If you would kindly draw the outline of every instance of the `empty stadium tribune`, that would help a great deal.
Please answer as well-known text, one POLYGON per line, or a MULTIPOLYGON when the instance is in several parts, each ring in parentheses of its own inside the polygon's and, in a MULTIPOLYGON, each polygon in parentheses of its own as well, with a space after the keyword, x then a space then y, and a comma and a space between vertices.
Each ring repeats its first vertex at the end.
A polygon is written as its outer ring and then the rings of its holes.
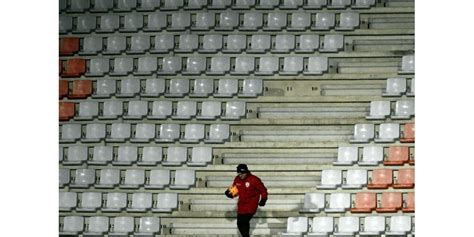
POLYGON ((59 0, 59 56, 58 65, 59 87, 59 232, 61 236, 238 236, 235 199, 227 199, 223 192, 233 181, 237 164, 245 163, 264 183, 270 195, 266 206, 260 207, 251 223, 251 236, 415 236, 415 103, 414 0, 59 0))

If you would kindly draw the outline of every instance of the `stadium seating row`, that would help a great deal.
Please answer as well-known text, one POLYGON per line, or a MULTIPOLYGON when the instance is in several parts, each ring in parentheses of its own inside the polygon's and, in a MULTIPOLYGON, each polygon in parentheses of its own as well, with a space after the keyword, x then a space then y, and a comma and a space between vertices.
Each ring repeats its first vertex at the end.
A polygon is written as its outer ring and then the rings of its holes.
POLYGON ((414 96, 415 94, 415 78, 411 78, 411 85, 408 91, 407 90, 407 79, 403 78, 388 78, 386 83, 386 87, 382 94, 383 97, 386 97, 401 96, 405 94, 407 96, 414 96))
POLYGON ((409 119, 415 116, 415 104, 413 100, 401 100, 395 102, 395 108, 393 111, 391 105, 394 102, 388 101, 372 101, 370 105, 370 112, 366 119, 371 120, 383 120, 387 118, 396 119, 409 119))
POLYGON ((83 193, 59 191, 59 210, 63 212, 69 212, 73 211, 82 212, 95 212, 99 211, 106 212, 120 212, 124 211, 131 212, 146 212, 150 211, 155 212, 171 212, 178 208, 178 193, 145 193, 135 192, 131 193, 111 192, 107 193, 95 192, 81 192, 83 193))
POLYGON ((391 146, 387 148, 384 155, 384 147, 378 146, 367 146, 363 147, 362 154, 362 159, 359 159, 359 147, 339 146, 337 160, 333 162, 333 165, 340 166, 347 166, 353 165, 357 163, 360 166, 376 166, 381 163, 384 165, 400 165, 409 164, 414 165, 415 161, 414 156, 414 152, 410 154, 410 147, 406 146, 391 146))
POLYGON ((231 31, 235 29, 243 31, 256 31, 261 29, 271 31, 280 30, 285 29, 289 31, 304 31, 308 29, 317 31, 322 30, 329 30, 333 28, 337 30, 353 30, 359 26, 360 22, 360 15, 356 12, 341 12, 337 18, 335 13, 320 13, 298 12, 293 13, 275 12, 266 14, 259 12, 251 12, 241 13, 234 11, 223 11, 221 12, 212 12, 190 13, 186 12, 162 13, 159 12, 155 13, 143 14, 136 13, 115 15, 109 14, 99 16, 90 14, 86 14, 78 16, 72 16, 60 15, 59 20, 59 32, 62 34, 70 33, 79 34, 120 32, 131 32, 146 31, 155 32, 164 31, 207 30, 213 29, 217 31, 231 31), (336 24, 336 18, 339 19, 336 24))
POLYGON ((405 236, 414 230, 414 221, 412 221, 413 216, 398 215, 389 217, 383 216, 366 216, 362 217, 354 216, 332 217, 328 216, 324 217, 313 217, 312 223, 308 223, 308 217, 289 217, 287 221, 287 228, 285 233, 281 235, 286 237, 291 236, 317 236, 358 236, 405 236))
POLYGON ((235 9, 276 9, 278 8, 283 10, 290 9, 292 10, 300 8, 307 9, 319 9, 326 7, 329 9, 338 9, 351 8, 355 9, 364 8, 369 8, 375 5, 375 0, 355 0, 353 3, 352 0, 309 0, 305 1, 301 0, 267 0, 263 1, 249 0, 238 0, 234 1, 228 0, 190 0, 186 1, 182 0, 123 0, 116 1, 112 0, 96 0, 92 2, 91 0, 59 0, 59 8, 60 12, 79 13, 87 11, 94 12, 105 12, 109 11, 120 12, 129 12, 134 10, 139 11, 154 11, 159 9, 161 11, 169 11, 182 9, 185 10, 198 10, 205 9, 214 10, 212 9, 220 10, 228 8, 235 9))
POLYGON ((76 142, 89 143, 87 142, 96 143, 103 141, 110 142, 123 142, 128 141, 136 143, 147 143, 153 141, 160 143, 165 142, 196 143, 203 141, 206 143, 223 143, 230 138, 230 129, 229 124, 213 124, 209 125, 201 124, 186 124, 181 126, 180 124, 153 124, 139 123, 135 124, 123 123, 101 124, 103 123, 76 124, 68 123, 60 125, 60 143, 74 143, 76 142))
POLYGON ((327 169, 322 171, 321 185, 317 185, 317 189, 336 189, 340 188, 345 189, 360 189, 366 187, 369 189, 385 189, 392 187, 395 189, 410 189, 415 187, 415 169, 401 169, 397 170, 385 169, 375 169, 371 171, 359 169, 341 170, 331 169, 327 169))
POLYGON ((146 76, 154 74, 161 75, 173 75, 177 74, 188 75, 223 75, 227 74, 234 75, 247 75, 251 74, 260 75, 272 75, 278 73, 281 75, 297 75, 301 73, 309 75, 320 75, 328 70, 328 58, 323 56, 303 57, 298 56, 280 57, 265 56, 259 57, 246 56, 240 57, 217 56, 213 57, 192 56, 188 57, 169 56, 161 57, 148 57, 130 58, 123 57, 108 59, 104 58, 84 59, 72 59, 64 60, 60 73, 60 77, 101 76, 107 75, 114 76, 125 76, 129 75, 146 76))
POLYGON ((109 98, 113 96, 120 98, 127 98, 134 97, 138 95, 142 97, 157 97, 161 96, 170 97, 182 97, 186 96, 193 97, 207 97, 212 96, 218 98, 229 98, 234 96, 245 97, 257 97, 263 93, 263 79, 246 79, 242 80, 236 79, 221 79, 217 80, 211 79, 166 79, 160 78, 138 79, 126 78, 119 79, 75 80, 71 82, 64 80, 59 80, 59 98, 82 99, 92 96, 94 98, 109 98))
POLYGON ((392 143, 398 140, 402 142, 410 143, 415 142, 415 128, 414 123, 407 123, 403 125, 396 123, 384 123, 377 126, 378 128, 377 137, 374 135, 376 134, 375 130, 376 126, 373 124, 356 124, 354 128, 354 135, 350 142, 353 143, 367 143, 373 140, 374 142, 379 143, 392 143), (403 131, 400 131, 400 127, 402 127, 403 131))
POLYGON ((379 213, 394 213, 400 211, 406 213, 410 213, 414 212, 415 206, 414 192, 403 193, 397 192, 385 192, 381 193, 367 192, 361 192, 352 194, 350 193, 336 193, 327 194, 321 193, 307 193, 305 194, 303 207, 299 211, 302 213, 318 213, 323 211, 327 213, 342 212, 349 211, 352 213, 371 213, 375 211, 379 213))
POLYGON ((87 189, 91 187, 109 189, 117 187, 124 189, 136 189, 143 187, 146 189, 162 189, 166 187, 170 189, 189 189, 195 185, 196 179, 194 170, 175 170, 173 177, 170 170, 155 169, 147 171, 139 169, 130 169, 122 170, 105 168, 100 170, 79 168, 77 169, 71 169, 59 168, 59 187, 63 187, 87 189))
POLYGON ((344 35, 328 34, 324 35, 314 34, 300 34, 296 35, 286 34, 279 34, 273 35, 265 34, 255 34, 251 35, 237 34, 219 35, 221 34, 181 34, 177 35, 169 34, 160 34, 156 35, 139 35, 125 36, 117 35, 105 37, 98 36, 74 37, 61 38, 59 44, 59 50, 60 56, 70 56, 75 54, 84 55, 117 55, 125 53, 129 55, 150 53, 163 54, 172 52, 177 53, 190 53, 194 52, 205 53, 215 53, 219 52, 228 53, 263 53, 267 52, 278 53, 287 53, 291 52, 302 53, 312 53, 319 50, 321 52, 330 52, 336 49, 342 49, 344 44, 344 35))
POLYGON ((174 120, 187 120, 195 118, 199 120, 215 120, 219 119, 228 120, 237 120, 246 116, 246 103, 242 101, 231 101, 223 103, 216 101, 206 101, 202 102, 190 101, 179 101, 174 103, 171 101, 146 101, 134 100, 126 102, 118 101, 112 101, 99 102, 93 101, 82 101, 78 103, 70 102, 59 102, 59 121, 67 121, 73 118, 78 121, 83 120, 92 120, 96 118, 101 119, 118 119, 116 118, 140 120, 145 118, 150 119, 166 119, 170 118, 174 120))
POLYGON ((67 216, 63 217, 60 217, 60 221, 59 234, 62 236, 66 236, 70 235, 77 236, 81 234, 84 236, 104 236, 108 233, 108 236, 128 236, 132 234, 135 236, 153 236, 160 233, 161 227, 159 217, 145 216, 141 217, 121 216, 110 217, 106 216, 92 216, 88 217, 82 216, 67 216))
POLYGON ((81 146, 74 145, 59 148, 59 161, 63 165, 80 165, 84 164, 93 165, 131 165, 136 164, 140 166, 155 166, 159 164, 163 166, 187 165, 188 166, 205 166, 212 162, 213 155, 212 152, 212 147, 194 147, 190 148, 171 146, 167 147, 151 146, 135 147, 137 146, 106 146, 102 145, 94 146, 81 146))

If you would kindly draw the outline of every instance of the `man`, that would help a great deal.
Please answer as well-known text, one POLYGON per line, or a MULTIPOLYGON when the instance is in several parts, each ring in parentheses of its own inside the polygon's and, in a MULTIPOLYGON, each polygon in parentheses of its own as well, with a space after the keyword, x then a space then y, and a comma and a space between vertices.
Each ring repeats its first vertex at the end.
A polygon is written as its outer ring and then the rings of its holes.
POLYGON ((225 191, 225 195, 230 198, 239 197, 237 205, 237 225, 242 237, 249 237, 250 223, 249 223, 251 219, 256 212, 258 206, 265 206, 267 199, 267 190, 263 183, 258 177, 251 174, 246 164, 239 164, 237 167, 237 171, 238 175, 234 178, 232 191, 229 189, 225 191), (233 191, 236 187, 237 192, 233 191))

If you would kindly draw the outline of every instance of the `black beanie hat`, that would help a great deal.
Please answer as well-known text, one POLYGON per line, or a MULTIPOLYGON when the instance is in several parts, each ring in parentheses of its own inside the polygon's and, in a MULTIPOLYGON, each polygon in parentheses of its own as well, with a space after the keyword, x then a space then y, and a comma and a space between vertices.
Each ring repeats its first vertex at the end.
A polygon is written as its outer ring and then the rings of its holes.
POLYGON ((246 164, 239 164, 237 167, 237 173, 247 173, 249 172, 248 168, 246 164))

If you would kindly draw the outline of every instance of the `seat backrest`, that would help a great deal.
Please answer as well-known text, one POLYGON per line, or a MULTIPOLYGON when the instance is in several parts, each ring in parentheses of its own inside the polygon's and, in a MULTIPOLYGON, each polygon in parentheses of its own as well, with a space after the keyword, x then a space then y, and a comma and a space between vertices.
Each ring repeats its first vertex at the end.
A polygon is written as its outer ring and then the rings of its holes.
POLYGON ((160 138, 165 139, 178 139, 180 136, 180 128, 179 124, 162 124, 160 128, 160 138))
POLYGON ((142 152, 141 161, 152 162, 159 162, 161 161, 163 156, 162 153, 162 147, 150 146, 144 146, 142 152))
POLYGON ((65 216, 63 222, 63 231, 66 232, 74 232, 72 233, 82 232, 84 228, 84 217, 80 216, 65 216))
POLYGON ((109 192, 111 193, 107 193, 106 200, 106 207, 109 208, 125 208, 127 205, 127 193, 119 192, 121 193, 115 192, 109 192))
POLYGON ((342 182, 342 171, 340 170, 323 170, 322 173, 321 184, 326 185, 340 185, 342 182))
POLYGON ((386 116, 390 115, 390 101, 372 101, 370 104, 370 115, 373 116, 386 116))
POLYGON ((67 161, 73 161, 82 162, 87 160, 88 158, 88 147, 86 146, 72 146, 68 147, 67 157, 67 161))
POLYGON ((287 232, 290 233, 303 233, 307 232, 308 228, 308 218, 306 217, 288 217, 287 222, 287 232))
POLYGON ((207 163, 212 161, 212 147, 193 147, 192 149, 192 153, 191 160, 195 162, 203 162, 207 163))
POLYGON ((410 185, 415 183, 415 169, 402 169, 398 170, 397 180, 397 184, 408 184, 410 185))
POLYGON ((346 176, 346 183, 349 184, 362 185, 366 185, 367 183, 367 171, 365 170, 361 170, 351 169, 347 171, 346 176))
POLYGON ((102 193, 100 192, 83 192, 81 198, 81 207, 86 208, 100 208, 102 204, 102 193))
POLYGON ((383 216, 368 216, 364 217, 364 231, 367 232, 384 232, 385 230, 385 217, 383 216))
POLYGON ((408 162, 409 160, 409 147, 405 146, 392 146, 388 148, 388 155, 387 160, 389 161, 393 161, 408 162))
POLYGON ((413 123, 406 123, 404 126, 403 134, 403 138, 406 139, 415 139, 415 124, 413 123))
POLYGON ((139 225, 138 230, 139 233, 157 233, 160 231, 161 227, 160 222, 160 218, 158 217, 141 217, 139 221, 139 225))
POLYGON ((167 148, 167 161, 178 162, 186 162, 187 158, 187 151, 186 147, 178 147, 172 146, 167 148))
POLYGON ((389 228, 391 232, 407 232, 411 231, 411 216, 391 216, 389 222, 389 228))
POLYGON ((356 162, 358 159, 358 147, 338 147, 338 154, 337 161, 343 161, 352 162, 356 162))
POLYGON ((101 169, 100 174, 100 179, 99 184, 111 185, 115 185, 120 183, 120 170, 116 169, 101 169))
POLYGON ((88 232, 97 233, 103 233, 108 232, 109 228, 109 217, 105 216, 93 216, 88 218, 88 232))
POLYGON ((325 206, 325 197, 324 193, 306 193, 304 197, 304 205, 303 203, 304 208, 316 208, 323 209, 325 206))
POLYGON ((313 217, 312 230, 311 232, 316 233, 316 232, 321 233, 332 233, 334 229, 334 217, 330 216, 316 216, 318 217, 313 217))
POLYGON ((111 126, 111 133, 110 137, 113 138, 118 138, 125 139, 130 137, 131 131, 131 124, 121 123, 113 123, 111 126))
POLYGON ((362 160, 365 161, 382 161, 383 159, 383 147, 375 146, 367 146, 363 148, 363 153, 362 160))
POLYGON ((209 138, 212 139, 225 140, 225 139, 229 138, 230 133, 230 129, 228 124, 212 124, 211 123, 209 131, 210 129, 209 138))
POLYGON ((329 208, 350 208, 351 203, 350 200, 351 200, 350 193, 331 193, 330 198, 329 208))
POLYGON ((59 207, 62 208, 75 208, 77 204, 77 196, 76 192, 66 192, 60 191, 59 194, 59 207))
POLYGON ((359 231, 359 217, 353 216, 344 216, 339 218, 338 227, 338 232, 347 233, 354 233, 359 231))
POLYGON ((382 138, 393 138, 395 139, 399 137, 400 133, 400 125, 397 123, 384 123, 379 125, 379 137, 382 138))
POLYGON ((393 183, 393 177, 392 170, 388 169, 376 169, 372 171, 371 183, 373 184, 377 184, 390 185, 393 183))
POLYGON ((151 208, 152 206, 152 193, 133 193, 132 196, 132 208, 151 208))
POLYGON ((144 183, 145 179, 145 172, 144 170, 132 169, 127 169, 125 172, 125 184, 127 184, 140 185, 144 183))
POLYGON ((372 124, 356 124, 355 126, 354 133, 354 137, 360 139, 369 139, 373 138, 375 133, 374 130, 374 125, 372 124))
POLYGON ((355 208, 359 208, 370 209, 372 210, 376 208, 377 206, 377 197, 376 193, 360 192, 358 193, 356 193, 355 200, 355 208))
POLYGON ((88 185, 94 184, 95 182, 95 170, 93 169, 77 169, 75 173, 75 184, 88 185))
POLYGON ((168 185, 170 182, 170 170, 156 169, 154 169, 150 171, 150 184, 153 185, 168 185))
POLYGON ((158 208, 168 208, 173 209, 178 207, 178 194, 176 193, 159 193, 157 196, 157 204, 156 204, 158 208))
POLYGON ((118 154, 117 159, 118 161, 122 161, 133 162, 137 160, 138 156, 138 148, 135 146, 119 146, 118 149, 118 154))
POLYGON ((114 217, 113 220, 113 229, 112 234, 113 232, 120 233, 129 233, 134 231, 134 218, 132 217, 126 216, 128 217, 120 216, 118 217, 114 217))
POLYGON ((402 193, 390 192, 383 192, 381 196, 381 202, 380 207, 383 208, 393 208, 397 209, 397 210, 402 208, 402 193))
POLYGON ((195 171, 193 170, 176 170, 175 175, 175 184, 178 185, 194 185, 195 181, 195 171))

